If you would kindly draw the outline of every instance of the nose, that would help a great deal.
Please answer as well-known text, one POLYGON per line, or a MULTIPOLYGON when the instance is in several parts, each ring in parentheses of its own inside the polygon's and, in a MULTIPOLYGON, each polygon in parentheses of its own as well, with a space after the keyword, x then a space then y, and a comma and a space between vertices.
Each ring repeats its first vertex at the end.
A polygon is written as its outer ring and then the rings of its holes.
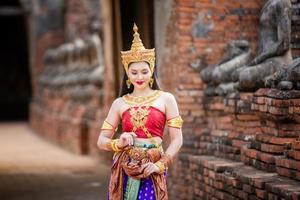
POLYGON ((138 79, 142 79, 143 77, 142 73, 141 75, 140 73, 138 76, 138 79))

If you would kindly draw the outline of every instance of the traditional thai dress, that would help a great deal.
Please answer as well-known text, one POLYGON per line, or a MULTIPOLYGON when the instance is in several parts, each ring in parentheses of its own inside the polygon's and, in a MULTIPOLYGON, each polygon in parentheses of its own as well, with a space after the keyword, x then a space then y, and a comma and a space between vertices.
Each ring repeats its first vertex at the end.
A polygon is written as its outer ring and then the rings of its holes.
MULTIPOLYGON (((166 173, 153 173, 148 177, 144 177, 141 165, 148 162, 157 162, 161 157, 163 153, 162 146, 154 143, 135 142, 133 146, 126 147, 123 151, 115 153, 113 159, 113 164, 111 170, 111 175, 109 187, 109 200, 168 200, 166 178, 166 173)), ((164 128, 167 121, 165 113, 150 104, 146 105, 132 106, 122 113, 122 132, 134 132, 137 136, 137 138, 150 138, 154 136, 157 136, 163 139, 164 128)))

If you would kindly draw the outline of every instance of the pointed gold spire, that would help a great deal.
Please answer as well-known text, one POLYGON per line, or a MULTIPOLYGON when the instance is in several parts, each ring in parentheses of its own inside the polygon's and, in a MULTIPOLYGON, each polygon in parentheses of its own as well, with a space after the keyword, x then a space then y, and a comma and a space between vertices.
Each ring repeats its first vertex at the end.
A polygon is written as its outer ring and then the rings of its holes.
POLYGON ((143 44, 141 39, 140 38, 140 34, 138 32, 138 28, 134 22, 133 30, 134 32, 133 36, 134 38, 132 42, 131 50, 133 51, 144 50, 145 48, 143 44))
POLYGON ((123 63, 126 72, 128 75, 128 68, 129 64, 135 62, 139 62, 144 61, 148 63, 150 67, 150 69, 152 73, 154 72, 155 56, 155 49, 145 49, 141 39, 140 40, 140 35, 138 32, 138 28, 136 24, 134 22, 133 29, 134 33, 133 35, 133 39, 131 47, 131 49, 127 51, 121 51, 122 65, 123 63))

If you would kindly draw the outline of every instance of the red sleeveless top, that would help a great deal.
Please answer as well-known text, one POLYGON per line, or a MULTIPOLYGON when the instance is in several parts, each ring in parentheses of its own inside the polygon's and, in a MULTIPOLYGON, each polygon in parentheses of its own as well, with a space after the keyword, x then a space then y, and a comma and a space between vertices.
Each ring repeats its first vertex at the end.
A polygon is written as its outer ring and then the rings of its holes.
MULTIPOLYGON (((157 136, 161 138, 163 138, 164 129, 166 121, 166 114, 157 108, 153 106, 149 106, 148 110, 149 112, 145 118, 145 121, 144 126, 152 136, 152 137, 157 136)), ((133 131, 135 126, 133 122, 132 121, 132 116, 130 112, 130 108, 129 108, 122 113, 122 128, 123 132, 131 132, 133 131)), ((138 138, 148 138, 148 137, 142 127, 136 127, 138 128, 134 131, 138 138)), ((137 111, 138 107, 132 107, 137 111)), ((145 105, 140 107, 145 108, 145 105)))

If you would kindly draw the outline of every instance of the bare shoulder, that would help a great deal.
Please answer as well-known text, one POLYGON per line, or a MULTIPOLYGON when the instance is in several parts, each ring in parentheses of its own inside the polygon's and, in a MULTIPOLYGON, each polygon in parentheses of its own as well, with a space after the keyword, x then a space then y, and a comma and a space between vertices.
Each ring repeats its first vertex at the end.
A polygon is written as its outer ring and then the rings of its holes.
POLYGON ((162 94, 166 110, 167 119, 173 118, 174 116, 178 116, 179 114, 177 103, 175 97, 172 93, 168 92, 163 92, 163 94, 162 94))
POLYGON ((162 96, 166 103, 167 102, 171 102, 169 101, 173 102, 176 102, 175 96, 171 93, 169 92, 164 92, 163 90, 162 96))
POLYGON ((122 105, 123 102, 122 97, 119 97, 114 100, 112 105, 117 106, 118 105, 122 105))

